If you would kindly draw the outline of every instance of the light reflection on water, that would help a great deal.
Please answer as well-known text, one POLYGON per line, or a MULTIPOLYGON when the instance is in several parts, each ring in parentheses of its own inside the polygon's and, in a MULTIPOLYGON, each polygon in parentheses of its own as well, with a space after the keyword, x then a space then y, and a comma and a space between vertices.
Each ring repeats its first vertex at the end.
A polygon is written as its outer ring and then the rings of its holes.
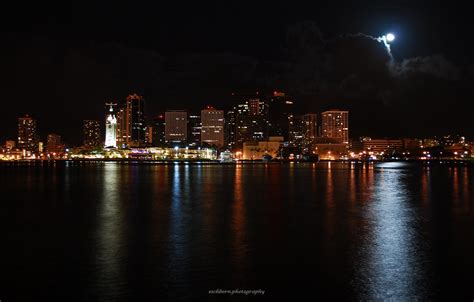
MULTIPOLYGON (((46 281, 36 279, 36 286, 21 281, 32 272, 40 271, 48 281, 60 285, 81 283, 86 294, 80 293, 77 299, 122 300, 148 294, 173 300, 178 297, 208 299, 207 290, 217 288, 265 288, 270 298, 277 298, 286 293, 291 297, 296 291, 303 296, 316 292, 336 299, 383 300, 411 300, 442 299, 456 292, 462 299, 470 296, 474 261, 471 256, 474 252, 473 242, 474 216, 472 194, 474 175, 472 168, 457 166, 436 166, 401 163, 331 163, 278 165, 151 165, 107 163, 78 165, 70 163, 10 169, 0 166, 3 197, 2 228, 22 239, 21 251, 15 250, 19 245, 5 245, 0 263, 5 275, 0 281, 13 291, 34 292, 34 288, 48 288, 46 281), (59 252, 47 248, 54 240, 41 245, 47 238, 57 238, 56 245, 70 244, 69 248, 59 252), (58 264, 47 259, 54 259, 72 270, 57 271, 58 264), (27 263, 21 270, 10 258, 27 263), (18 220, 24 225, 39 225, 35 228, 19 227, 18 220), (57 219, 68 212, 68 219, 57 219), (84 255, 77 257, 77 251, 83 251, 84 255), (77 264, 70 264, 71 259, 77 259, 77 264), (14 258, 19 253, 23 258, 14 258)), ((67 298, 66 288, 61 296, 67 298)))
POLYGON ((397 300, 401 301, 423 299, 429 288, 423 283, 424 277, 422 263, 420 259, 425 257, 423 247, 419 233, 418 216, 417 210, 410 202, 411 195, 406 188, 406 171, 389 169, 401 167, 393 164, 381 166, 375 174, 375 189, 372 198, 368 200, 363 216, 368 222, 366 233, 360 245, 360 256, 356 274, 356 285, 362 300, 397 300))
POLYGON ((108 299, 116 299, 125 294, 124 291, 127 287, 123 269, 123 265, 126 261, 125 247, 123 223, 123 215, 122 211, 120 185, 121 187, 120 167, 112 163, 107 163, 102 169, 102 195, 99 201, 97 217, 97 241, 95 246, 97 278, 94 283, 95 290, 93 289, 91 294, 94 296, 99 295, 104 296, 108 299))

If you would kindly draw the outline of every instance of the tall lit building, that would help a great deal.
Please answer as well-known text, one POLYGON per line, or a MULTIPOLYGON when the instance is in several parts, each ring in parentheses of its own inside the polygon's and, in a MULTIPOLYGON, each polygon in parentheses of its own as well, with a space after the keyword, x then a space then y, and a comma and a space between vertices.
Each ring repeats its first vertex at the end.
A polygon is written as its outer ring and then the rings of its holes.
POLYGON ((233 150, 236 142, 235 139, 236 121, 235 106, 234 108, 230 110, 226 113, 225 128, 225 134, 224 139, 225 137, 225 144, 228 149, 233 150))
POLYGON ((187 113, 184 111, 167 111, 165 114, 165 141, 173 143, 183 143, 187 141, 187 113))
POLYGON ((116 148, 117 146, 117 140, 116 136, 117 132, 117 122, 114 110, 113 107, 117 104, 110 103, 106 103, 107 106, 110 106, 108 113, 106 117, 106 121, 105 126, 106 130, 105 145, 106 148, 116 148))
POLYGON ((269 97, 268 106, 269 132, 269 136, 283 136, 285 141, 289 139, 289 119, 294 113, 294 100, 282 92, 274 91, 272 95, 269 97))
POLYGON ((317 129, 317 114, 313 113, 307 113, 309 114, 304 114, 302 117, 302 127, 303 141, 303 145, 304 147, 308 147, 312 145, 315 141, 316 137, 318 136, 317 129))
POLYGON ((153 118, 153 125, 152 142, 153 146, 157 146, 162 147, 166 144, 165 137, 165 114, 161 114, 153 118))
POLYGON ((195 146, 200 144, 201 142, 201 127, 202 129, 201 122, 201 116, 198 114, 190 114, 188 117, 188 141, 191 146, 195 146))
POLYGON ((83 144, 85 147, 94 148, 100 147, 102 145, 101 138, 101 131, 100 122, 95 120, 84 120, 83 123, 83 144))
POLYGON ((324 137, 332 138, 340 140, 342 143, 347 144, 349 143, 349 132, 348 119, 349 113, 348 111, 334 110, 329 110, 331 111, 326 111, 321 114, 321 121, 322 125, 321 132, 321 136, 324 137))
POLYGON ((23 117, 18 118, 18 148, 24 150, 33 152, 37 151, 38 145, 38 141, 39 141, 37 133, 37 127, 36 120, 27 115, 23 117))
POLYGON ((302 146, 303 140, 303 124, 302 117, 297 115, 291 115, 287 118, 289 118, 289 138, 288 140, 291 145, 299 147, 302 146))
POLYGON ((47 137, 47 141, 46 148, 47 152, 54 152, 59 153, 64 152, 65 147, 61 142, 61 136, 56 134, 49 134, 47 137))
POLYGON ((219 147, 224 146, 224 110, 217 110, 211 107, 206 108, 208 109, 201 110, 201 121, 202 125, 201 132, 201 143, 206 143, 211 145, 215 145, 219 147))
POLYGON ((137 147, 145 145, 145 131, 146 127, 145 120, 145 101, 143 97, 136 94, 132 94, 126 97, 126 125, 125 129, 127 141, 125 142, 127 145, 137 147))
POLYGON ((153 126, 147 126, 145 130, 145 145, 148 146, 152 146, 153 144, 153 126))
POLYGON ((260 98, 256 96, 252 96, 243 103, 237 105, 228 114, 228 122, 233 125, 233 129, 228 129, 227 132, 232 134, 233 140, 227 144, 236 147, 241 148, 243 143, 247 141, 259 141, 268 138, 269 125, 268 120, 268 107, 266 103, 260 100, 260 98))
POLYGON ((248 104, 249 112, 250 115, 259 115, 263 112, 261 112, 262 106, 261 106, 262 104, 259 98, 253 98, 248 100, 248 104))
POLYGON ((116 129, 117 145, 121 148, 122 148, 126 147, 130 139, 130 135, 127 131, 127 113, 126 106, 123 106, 123 105, 118 107, 116 115, 117 123, 116 129))

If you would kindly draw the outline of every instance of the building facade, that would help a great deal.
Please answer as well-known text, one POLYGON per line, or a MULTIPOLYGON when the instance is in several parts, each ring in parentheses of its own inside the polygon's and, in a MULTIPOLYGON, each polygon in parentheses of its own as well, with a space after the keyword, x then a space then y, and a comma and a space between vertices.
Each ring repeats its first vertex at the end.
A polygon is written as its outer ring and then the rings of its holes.
POLYGON ((135 147, 145 146, 145 133, 146 129, 145 118, 145 102, 144 97, 136 94, 132 94, 127 96, 126 101, 126 125, 125 129, 127 141, 125 142, 128 146, 135 147))
POLYGON ((224 110, 217 110, 211 107, 209 107, 201 111, 201 122, 202 126, 201 131, 201 142, 202 144, 206 143, 210 145, 214 145, 220 147, 224 146, 224 110))
POLYGON ((349 143, 349 111, 333 110, 329 110, 331 111, 326 111, 321 114, 321 136, 340 140, 342 143, 347 144, 349 143))
POLYGON ((18 139, 17 144, 18 148, 24 150, 32 152, 36 152, 38 148, 38 143, 39 141, 37 131, 37 125, 36 120, 27 115, 23 117, 18 118, 18 139))
POLYGON ((302 143, 304 148, 309 148, 314 144, 315 140, 318 136, 318 131, 317 114, 315 113, 307 113, 302 116, 302 129, 303 139, 302 143))
POLYGON ((188 117, 188 143, 192 146, 197 146, 201 144, 201 127, 202 129, 201 120, 201 115, 197 114, 190 114, 188 117))
POLYGON ((152 144, 153 146, 157 146, 161 147, 165 146, 166 141, 165 138, 165 114, 161 114, 153 118, 152 124, 153 123, 152 144))
POLYGON ((183 111, 167 111, 165 114, 165 141, 168 143, 185 143, 187 140, 187 112, 183 111))
POLYGON ((49 134, 47 137, 47 141, 46 148, 47 152, 52 152, 59 153, 64 152, 65 147, 61 142, 61 136, 56 134, 49 134))
POLYGON ((100 122, 95 120, 84 120, 83 123, 83 144, 85 147, 92 148, 96 148, 101 146, 102 145, 101 138, 101 131, 100 122))
POLYGON ((108 103, 105 105, 110 106, 107 115, 106 114, 105 129, 106 133, 105 134, 105 142, 104 146, 107 148, 116 148, 117 146, 117 136, 116 138, 117 130, 117 121, 113 107, 117 104, 108 103))
POLYGON ((272 95, 268 99, 268 122, 269 136, 283 136, 285 141, 289 141, 289 118, 294 115, 294 103, 293 99, 282 92, 274 91, 272 95))

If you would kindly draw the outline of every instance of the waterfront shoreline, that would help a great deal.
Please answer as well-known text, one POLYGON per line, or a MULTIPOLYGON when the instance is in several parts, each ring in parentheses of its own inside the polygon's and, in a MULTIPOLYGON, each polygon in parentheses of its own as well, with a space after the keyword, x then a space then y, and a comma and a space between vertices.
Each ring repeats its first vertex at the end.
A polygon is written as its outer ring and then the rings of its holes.
POLYGON ((354 160, 321 160, 317 161, 279 160, 263 161, 265 160, 242 160, 231 162, 222 162, 218 160, 180 160, 148 160, 126 159, 37 159, 33 160, 27 159, 20 159, 16 160, 12 160, 0 161, 0 163, 54 163, 58 162, 71 163, 111 163, 134 164, 172 165, 180 164, 189 165, 260 165, 264 164, 267 165, 304 163, 306 164, 310 163, 314 164, 321 163, 355 163, 359 164, 376 163, 412 163, 435 164, 455 164, 474 165, 474 160, 470 159, 454 159, 432 160, 420 160, 416 159, 402 160, 372 160, 368 161, 354 160))

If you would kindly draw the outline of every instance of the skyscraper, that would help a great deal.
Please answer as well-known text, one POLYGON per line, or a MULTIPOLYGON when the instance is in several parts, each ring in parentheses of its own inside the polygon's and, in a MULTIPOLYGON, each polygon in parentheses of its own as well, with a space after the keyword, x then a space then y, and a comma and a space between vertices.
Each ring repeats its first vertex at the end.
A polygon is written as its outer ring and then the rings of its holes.
POLYGON ((235 138, 236 124, 236 114, 235 112, 236 108, 234 107, 226 113, 225 128, 225 134, 224 139, 225 137, 225 144, 228 149, 233 150, 236 142, 235 138))
POLYGON ((47 137, 47 143, 46 148, 47 152, 54 152, 59 153, 64 152, 65 147, 61 142, 61 136, 56 134, 49 134, 47 137))
POLYGON ((239 104, 232 109, 233 116, 229 116, 229 122, 235 125, 233 133, 234 139, 231 143, 232 145, 240 148, 245 141, 258 141, 266 139, 268 136, 268 107, 266 103, 262 101, 257 97, 251 97, 243 103, 239 104))
POLYGON ((224 146, 224 110, 217 110, 211 107, 209 107, 201 111, 201 121, 202 125, 201 132, 201 143, 206 143, 211 145, 215 145, 219 147, 224 146))
POLYGON ((342 143, 347 144, 349 143, 349 134, 348 117, 349 113, 348 111, 334 110, 329 110, 331 111, 326 111, 321 114, 322 122, 321 136, 340 140, 342 143))
POLYGON ((126 97, 126 136, 128 140, 126 144, 136 147, 143 146, 145 143, 145 130, 146 126, 145 121, 145 101, 143 97, 136 94, 132 94, 126 97))
POLYGON ((187 113, 184 111, 167 111, 165 114, 165 138, 166 142, 175 143, 183 143, 187 141, 187 113))
POLYGON ((147 126, 146 125, 145 134, 145 145, 148 146, 152 146, 153 144, 153 126, 149 126, 151 125, 147 126))
POLYGON ((100 147, 102 143, 101 140, 100 122, 95 120, 84 120, 83 123, 83 144, 85 147, 94 148, 100 147))
POLYGON ((165 137, 165 116, 164 114, 160 114, 153 119, 153 127, 152 142, 153 146, 158 146, 162 147, 166 144, 165 137))
POLYGON ((302 126, 303 142, 303 146, 305 147, 309 147, 314 143, 317 136, 318 136, 317 129, 317 114, 313 113, 309 113, 302 116, 302 126))
POLYGON ((272 95, 269 98, 268 104, 269 136, 280 136, 284 137, 284 140, 289 140, 289 117, 294 114, 294 104, 293 100, 282 92, 274 91, 272 95))
POLYGON ((37 127, 36 120, 26 115, 27 116, 18 118, 18 148, 28 151, 33 152, 37 151, 38 143, 37 127))
POLYGON ((288 140, 291 145, 299 147, 302 146, 303 140, 303 123, 302 116, 293 115, 289 115, 289 138, 288 140))
POLYGON ((195 146, 200 144, 201 142, 201 127, 202 129, 201 122, 201 115, 197 114, 190 114, 188 117, 188 141, 190 145, 195 146))
POLYGON ((117 122, 116 133, 117 141, 117 145, 121 148, 122 148, 126 147, 128 142, 129 142, 130 136, 128 132, 127 131, 127 113, 126 106, 122 105, 118 107, 116 116, 117 122))
POLYGON ((106 130, 105 145, 106 148, 116 148, 117 146, 117 141, 116 137, 117 131, 117 122, 114 110, 113 107, 117 104, 110 103, 106 103, 107 106, 110 106, 108 113, 106 117, 106 121, 105 126, 106 130))

